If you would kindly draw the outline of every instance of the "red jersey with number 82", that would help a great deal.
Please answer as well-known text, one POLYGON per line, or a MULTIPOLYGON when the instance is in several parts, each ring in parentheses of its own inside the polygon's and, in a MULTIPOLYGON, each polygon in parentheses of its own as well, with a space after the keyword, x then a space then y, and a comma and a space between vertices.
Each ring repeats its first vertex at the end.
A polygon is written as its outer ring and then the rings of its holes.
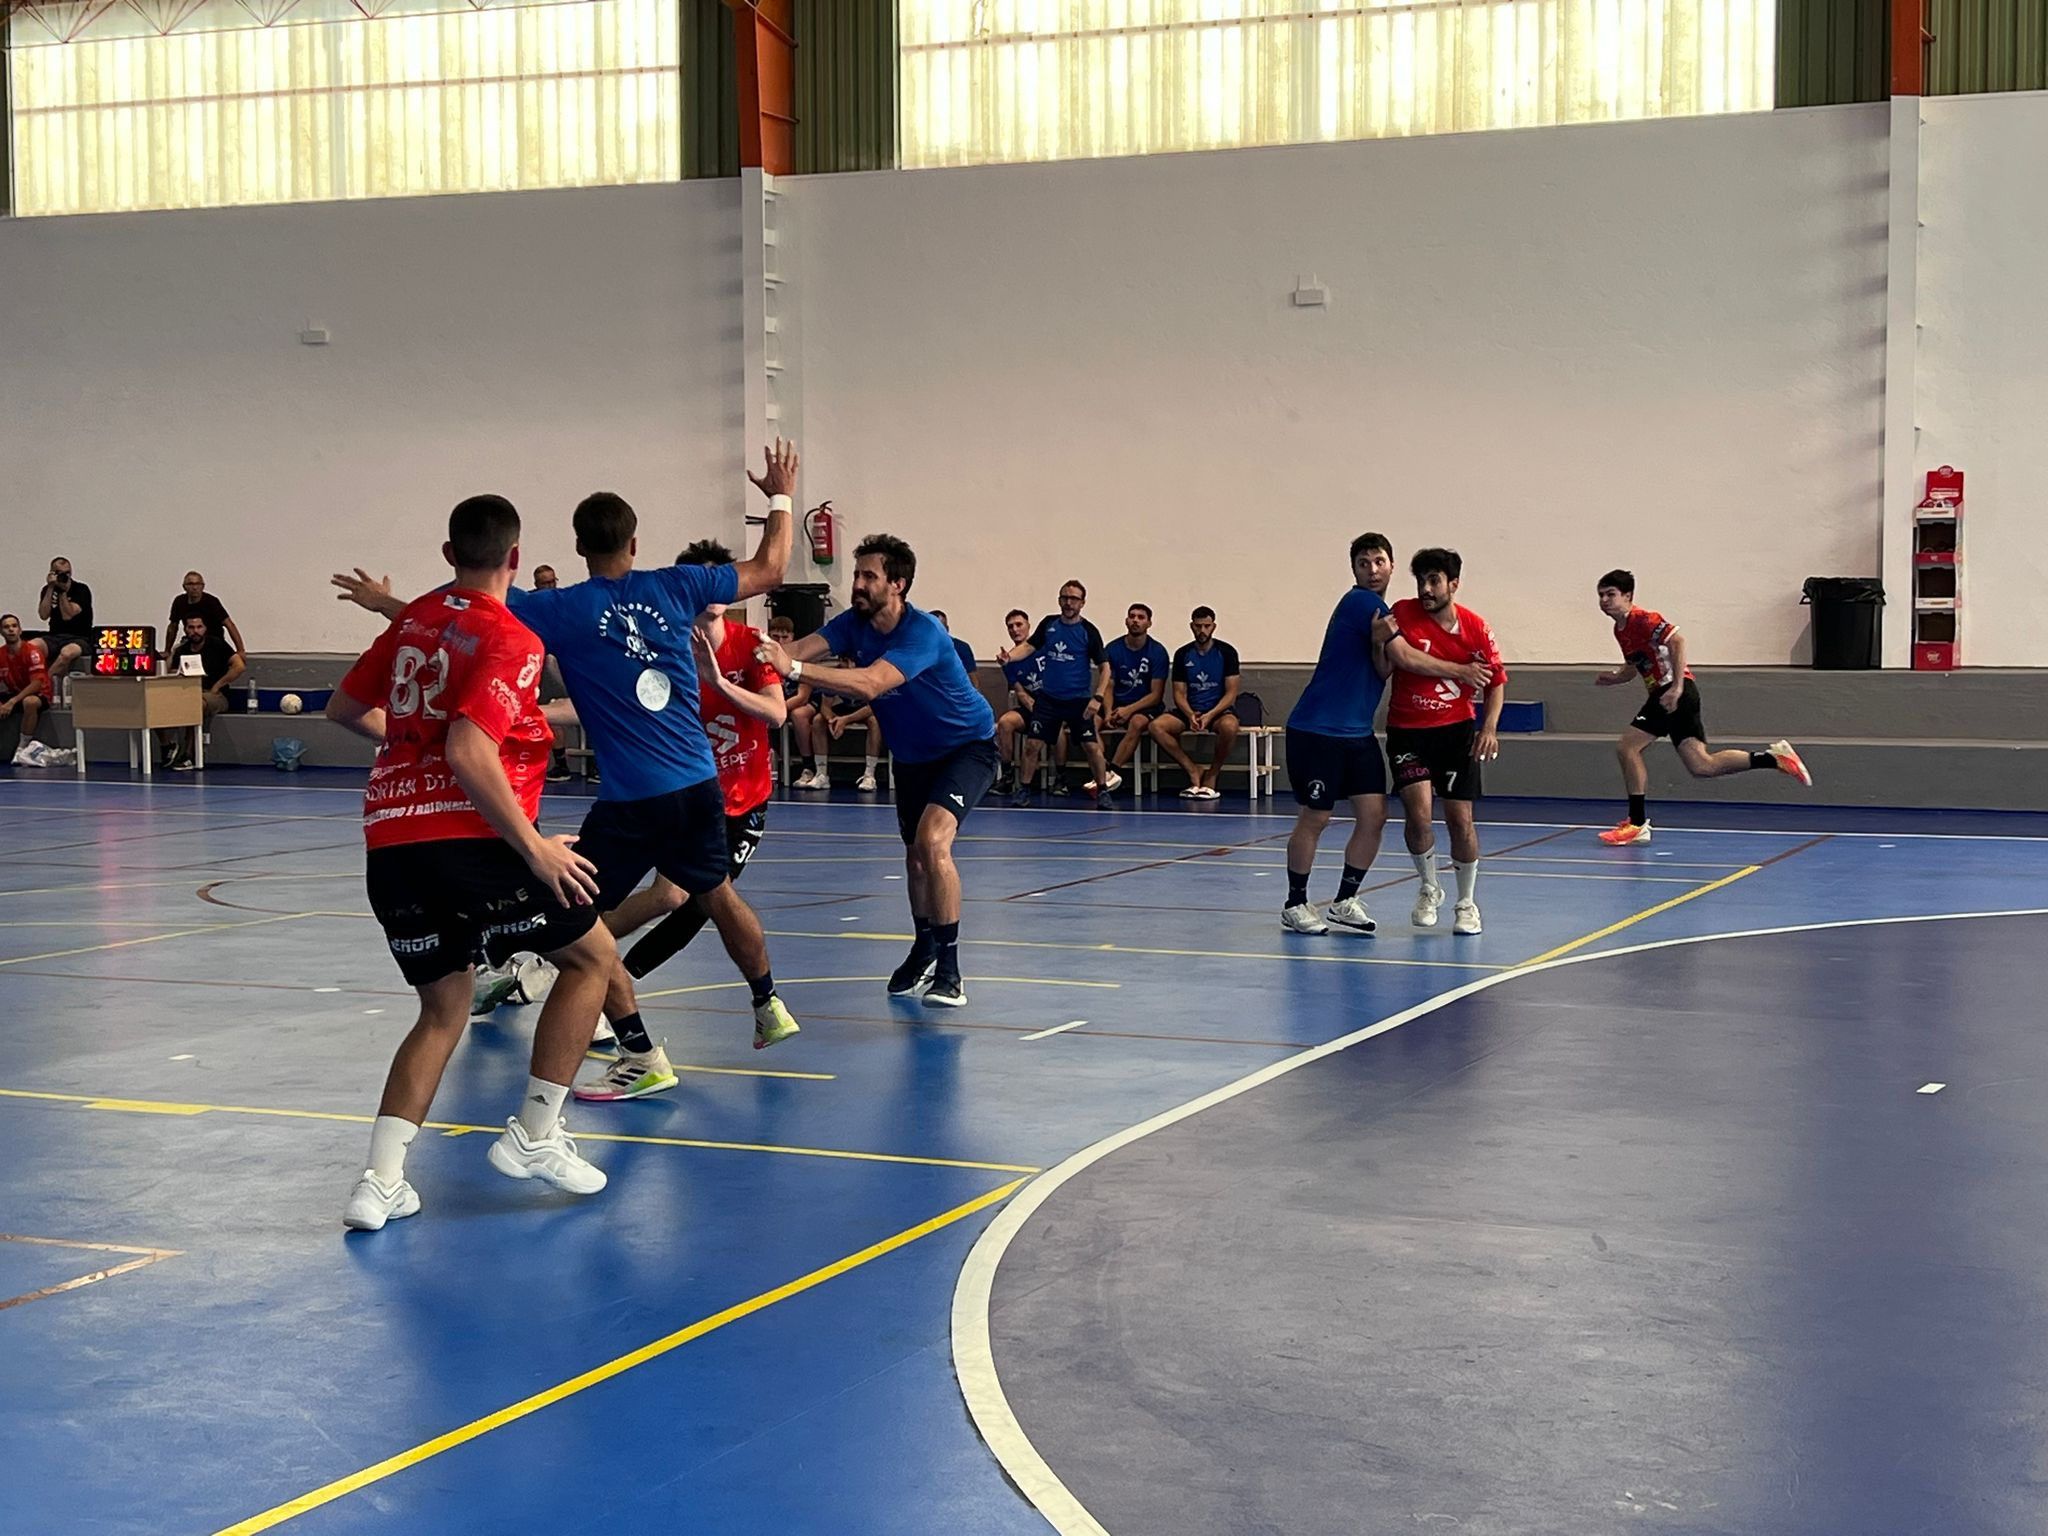
MULTIPOLYGON (((1454 603, 1453 608, 1458 627, 1456 633, 1443 628, 1416 599, 1402 599, 1393 605, 1392 616, 1405 643, 1441 661, 1459 665, 1478 660, 1492 669, 1492 684, 1504 684, 1508 670, 1489 627, 1479 615, 1454 603)), ((1392 677, 1388 726, 1419 730, 1474 720, 1483 690, 1473 690, 1454 679, 1429 677, 1397 669, 1392 677)))
POLYGON ((413 601, 342 679, 341 690, 362 705, 386 710, 386 737, 367 784, 364 806, 365 837, 368 848, 497 835, 460 786, 446 760, 447 732, 453 720, 467 717, 498 745, 500 760, 525 818, 536 820, 553 736, 536 702, 544 651, 537 637, 501 603, 480 591, 446 588, 413 601))
MULTIPOLYGON (((699 666, 700 715, 714 750, 719 782, 728 817, 745 816, 768 800, 773 790, 769 729, 765 722, 735 705, 699 666)), ((782 678, 754 654, 762 639, 759 630, 727 620, 724 639, 717 651, 718 668, 724 677, 742 689, 757 693, 781 691, 782 678)))

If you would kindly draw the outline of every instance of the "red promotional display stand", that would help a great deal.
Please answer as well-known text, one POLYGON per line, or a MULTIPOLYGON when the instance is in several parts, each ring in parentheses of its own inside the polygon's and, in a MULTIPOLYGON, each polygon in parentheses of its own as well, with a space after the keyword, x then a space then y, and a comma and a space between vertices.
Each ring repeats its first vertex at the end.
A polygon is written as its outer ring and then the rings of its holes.
POLYGON ((1952 670, 1959 665, 1960 550, 1958 538, 1963 507, 1964 473, 1947 465, 1928 473, 1925 494, 1915 513, 1912 667, 1917 670, 1952 670))

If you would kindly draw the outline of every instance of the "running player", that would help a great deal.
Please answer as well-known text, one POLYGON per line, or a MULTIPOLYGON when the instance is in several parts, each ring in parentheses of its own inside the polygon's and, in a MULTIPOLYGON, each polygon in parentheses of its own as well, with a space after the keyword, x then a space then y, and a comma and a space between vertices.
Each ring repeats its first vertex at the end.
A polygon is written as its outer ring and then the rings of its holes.
POLYGON ((1108 712, 1109 670, 1102 638, 1094 623, 1081 617, 1087 590, 1079 580, 1070 580, 1061 587, 1058 598, 1060 613, 1044 617, 1027 642, 1001 650, 994 659, 1006 666, 1035 656, 1043 662, 1034 693, 1034 706, 1027 728, 1023 765, 1012 805, 1028 805, 1042 755, 1053 749, 1062 730, 1082 745, 1100 793, 1112 792, 1122 784, 1121 776, 1108 770, 1098 735, 1098 720, 1108 712))
MULTIPOLYGON (((725 604, 711 604, 700 614, 693 628, 700 696, 700 713, 714 748, 719 783, 724 797, 728 878, 737 882, 763 838, 772 786, 770 731, 786 719, 782 680, 755 655, 762 638, 758 630, 726 618, 725 604)), ((710 918, 705 906, 659 875, 650 888, 634 894, 605 919, 615 938, 623 939, 657 916, 662 920, 625 954, 625 968, 638 981, 689 945, 710 918)), ((579 1100, 613 1101, 643 1097, 674 1087, 677 1080, 663 1045, 657 1042, 650 1054, 624 1050, 598 1079, 575 1087, 579 1100)), ((700 540, 685 548, 677 565, 723 566, 733 564, 732 552, 716 540, 700 540)))
MULTIPOLYGON (((600 794, 580 829, 581 850, 599 870, 600 911, 614 911, 651 871, 664 875, 707 909, 753 994, 757 1050, 797 1033, 797 1025, 775 992, 761 921, 728 881, 724 806, 712 752, 698 713, 697 674, 688 633, 707 604, 737 602, 780 586, 792 545, 791 507, 799 459, 794 446, 779 439, 765 454, 766 474, 749 478, 769 499, 769 513, 755 557, 732 566, 636 570, 638 516, 621 496, 601 492, 585 498, 573 516, 578 549, 591 573, 586 580, 547 591, 509 592, 510 607, 559 661, 570 698, 603 773, 600 794)), ((603 1008, 622 1048, 647 1055, 654 1047, 639 1018, 631 977, 620 962, 614 969, 603 1008)), ((331 578, 345 599, 387 613, 397 600, 359 570, 331 578)))
POLYGON ((766 641, 761 653, 781 677, 813 680, 817 688, 872 702, 888 733, 897 760, 893 786, 900 834, 905 845, 908 893, 915 926, 913 948, 887 982, 891 997, 922 996, 927 1007, 961 1007, 966 1001, 957 952, 962 890, 951 850, 960 824, 994 783, 999 766, 992 709, 969 680, 946 633, 930 616, 906 602, 916 571, 916 555, 902 539, 877 533, 857 545, 850 608, 790 650, 766 641), (836 653, 852 655, 854 668, 813 670, 811 664, 836 653))
POLYGON ((1473 936, 1483 931, 1475 894, 1481 856, 1473 808, 1481 793, 1481 764, 1498 757, 1498 727, 1508 673, 1494 638, 1482 617, 1454 602, 1463 564, 1455 550, 1427 547, 1410 560, 1418 595, 1395 604, 1391 614, 1397 632, 1387 645, 1395 671, 1386 745, 1393 779, 1404 806, 1406 843, 1422 884, 1410 918, 1416 927, 1434 927, 1445 894, 1437 880, 1432 793, 1442 794, 1458 887, 1453 932, 1473 936), (1419 668, 1423 659, 1485 668, 1484 682, 1432 676, 1419 668), (1473 694, 1484 687, 1484 719, 1477 719, 1473 694))
POLYGON ((1634 605, 1635 579, 1629 570, 1615 569, 1600 577, 1596 592, 1600 610, 1610 619, 1625 662, 1614 670, 1595 675, 1596 685, 1615 686, 1640 677, 1648 692, 1647 700, 1625 729, 1616 747, 1628 802, 1626 819, 1598 837, 1604 843, 1617 846, 1650 843, 1654 831, 1648 819, 1646 750, 1656 739, 1668 736, 1686 770, 1695 778, 1711 778, 1755 770, 1777 769, 1810 787, 1814 780, 1791 743, 1781 738, 1760 751, 1710 750, 1703 722, 1700 692, 1687 664, 1687 643, 1680 630, 1660 613, 1634 605))
MULTIPOLYGON (((1358 891, 1378 852, 1386 818, 1386 767, 1372 727, 1391 664, 1387 656, 1386 591, 1393 569, 1393 549, 1386 536, 1370 531, 1353 540, 1349 550, 1354 586, 1339 599, 1329 620, 1316 668, 1286 723, 1287 775, 1300 810, 1286 851, 1289 888, 1282 914, 1282 927, 1297 933, 1323 934, 1332 926, 1371 935, 1377 926, 1358 891), (1355 822, 1345 847, 1336 900, 1320 914, 1307 897, 1317 844, 1339 799, 1349 801, 1355 822)), ((1409 661, 1425 675, 1451 677, 1482 687, 1489 674, 1477 662, 1460 667, 1418 654, 1409 661)))
POLYGON ((453 509, 443 553, 455 572, 454 584, 403 606, 390 627, 348 672, 327 706, 327 718, 379 744, 364 801, 368 896, 401 972, 420 995, 420 1017, 395 1054, 373 1128, 368 1165, 343 1209, 345 1226, 370 1231, 420 1210, 419 1196, 405 1177, 406 1152, 427 1116, 445 1068, 469 1020, 472 957, 479 948, 496 963, 523 946, 547 954, 561 974, 538 1020, 527 1089, 520 1107, 488 1154, 491 1165, 514 1179, 540 1179, 576 1195, 602 1190, 606 1176, 580 1156, 560 1116, 617 956, 611 937, 598 922, 599 881, 572 837, 543 837, 535 826, 552 736, 536 701, 543 645, 503 604, 518 561, 520 526, 515 508, 501 497, 478 495, 453 509))

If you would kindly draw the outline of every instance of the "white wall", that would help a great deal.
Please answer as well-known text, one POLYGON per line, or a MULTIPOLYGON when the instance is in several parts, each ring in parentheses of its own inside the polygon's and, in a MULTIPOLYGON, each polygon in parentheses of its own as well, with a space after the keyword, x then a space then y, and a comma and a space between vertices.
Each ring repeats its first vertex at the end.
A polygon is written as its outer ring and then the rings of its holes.
POLYGON ((359 560, 419 588, 438 580, 447 509, 465 495, 488 489, 510 496, 526 515, 528 559, 578 570, 567 520, 577 498, 602 486, 633 499, 661 559, 691 536, 736 536, 744 484, 736 451, 741 413, 737 184, 701 181, 684 185, 205 212, 0 222, 0 277, 9 295, 0 346, 0 457, 9 553, 0 605, 31 613, 48 557, 65 553, 93 588, 100 620, 161 624, 187 567, 201 568, 255 650, 353 650, 368 642, 368 617, 329 600, 328 572, 359 560), (301 347, 296 333, 310 322, 332 330, 329 347, 301 347))
POLYGON ((883 528, 909 537, 924 563, 918 591, 985 652, 1010 605, 1048 612, 1063 578, 1089 581, 1094 618, 1112 628, 1130 599, 1154 603, 1164 638, 1184 639, 1187 607, 1209 601, 1248 660, 1312 657, 1356 531, 1382 528, 1405 554, 1426 541, 1458 545, 1470 563, 1464 593, 1524 660, 1611 660, 1611 639, 1590 597, 1595 576, 1615 563, 1637 570, 1644 599, 1681 617, 1703 661, 1768 663, 1804 658, 1801 577, 1878 570, 1884 320, 1885 108, 1874 107, 1145 159, 820 178, 788 184, 800 268, 808 491, 835 497, 854 535, 883 528), (1333 291, 1327 311, 1290 308, 1297 275, 1315 272, 1333 291))
POLYGON ((1929 99, 1923 107, 1918 382, 1919 470, 1952 464, 1966 471, 1960 640, 1963 660, 1970 666, 2048 666, 2048 639, 2038 618, 2040 595, 2048 584, 2048 265, 2048 94, 1929 99))

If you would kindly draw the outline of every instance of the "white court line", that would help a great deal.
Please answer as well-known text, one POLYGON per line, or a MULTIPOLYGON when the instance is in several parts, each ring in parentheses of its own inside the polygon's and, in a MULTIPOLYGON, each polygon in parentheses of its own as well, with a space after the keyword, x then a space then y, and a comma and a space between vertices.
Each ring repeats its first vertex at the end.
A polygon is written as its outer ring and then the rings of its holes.
POLYGON ((1064 1033, 1086 1025, 1089 1021, 1085 1019, 1078 1019, 1062 1025, 1021 1036, 1020 1041, 1029 1042, 1064 1033))
POLYGON ((1931 1095, 1941 1092, 1947 1085, 1941 1082, 1929 1082, 1915 1091, 1920 1095, 1931 1095))
POLYGON ((1514 979, 1564 967, 1706 942, 1883 925, 2026 916, 2048 916, 2048 907, 1844 920, 1675 938, 1581 953, 1475 980, 1367 1027, 1291 1056, 1092 1144, 1032 1179, 985 1229, 968 1256, 955 1290, 951 1327, 956 1374, 973 1422, 1006 1474, 1060 1536, 1110 1536, 1038 1453, 1016 1417, 995 1370, 989 1314, 994 1281, 1001 1259, 1027 1220, 1068 1181, 1124 1147, 1310 1064, 1384 1034, 1460 1000, 1514 979))
MULTIPOLYGON (((1743 828, 1674 826, 1667 829, 1671 834, 1810 838, 1815 837, 1983 842, 2048 843, 2048 834, 2023 834, 1862 831, 1822 828, 1743 828)), ((149 785, 115 780, 10 780, 0 780, 0 791, 50 785, 70 791, 78 788, 154 790, 159 793, 349 794, 361 798, 361 787, 310 785, 208 785, 183 782, 149 785)), ((1071 817, 1098 814, 1144 818, 1176 813, 1166 807, 1093 813, 1077 808, 995 806, 1007 815, 1029 814, 1071 817)), ((1480 822, 1481 827, 1605 831, 1611 822, 1533 821, 1480 822)), ((806 806, 835 813, 895 814, 893 806, 777 800, 776 806, 806 806)), ((1291 811, 1223 811, 1203 820, 1291 822, 1291 811)), ((1924 815, 1933 813, 1923 808, 1851 808, 1870 814, 1924 815)), ((2043 813, 1970 810, 1973 815, 2038 815, 2043 813)), ((586 805, 596 802, 573 796, 571 804, 586 805)), ((1187 845, 1209 848, 1213 841, 1187 845)), ((1708 802, 1672 802, 1686 806, 1708 802)))

